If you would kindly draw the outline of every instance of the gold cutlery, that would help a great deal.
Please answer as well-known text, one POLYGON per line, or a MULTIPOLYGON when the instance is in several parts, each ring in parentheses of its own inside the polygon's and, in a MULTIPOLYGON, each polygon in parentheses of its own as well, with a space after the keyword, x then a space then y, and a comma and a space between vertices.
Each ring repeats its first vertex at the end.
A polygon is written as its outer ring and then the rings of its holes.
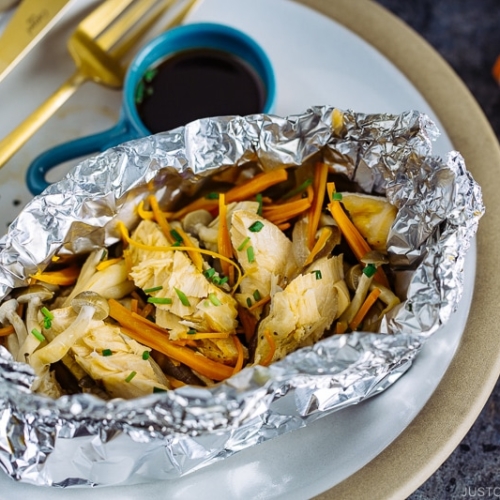
POLYGON ((31 49, 49 30, 62 15, 69 0, 23 0, 14 12, 5 29, 0 37, 0 82, 31 49))
POLYGON ((0 169, 77 89, 83 83, 90 80, 114 88, 122 88, 126 68, 123 59, 139 41, 157 22, 166 12, 176 6, 178 10, 163 29, 168 29, 180 23, 199 0, 187 0, 179 8, 179 0, 106 0, 81 22, 68 40, 68 48, 77 68, 75 72, 60 88, 26 119, 0 142, 0 169))

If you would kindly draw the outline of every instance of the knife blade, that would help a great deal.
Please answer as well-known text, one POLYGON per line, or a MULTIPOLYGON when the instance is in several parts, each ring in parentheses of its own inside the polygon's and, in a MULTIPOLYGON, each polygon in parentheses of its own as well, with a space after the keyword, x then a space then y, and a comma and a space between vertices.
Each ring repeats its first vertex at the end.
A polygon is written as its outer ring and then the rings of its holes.
POLYGON ((36 44, 48 31, 60 17, 71 0, 23 0, 15 11, 0 38, 0 82, 36 44))

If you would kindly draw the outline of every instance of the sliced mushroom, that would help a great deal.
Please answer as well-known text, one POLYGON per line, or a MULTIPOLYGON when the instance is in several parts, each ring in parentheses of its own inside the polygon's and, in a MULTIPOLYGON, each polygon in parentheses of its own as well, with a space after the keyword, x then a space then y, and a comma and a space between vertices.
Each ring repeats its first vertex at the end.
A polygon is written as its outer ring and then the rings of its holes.
POLYGON ((104 320, 109 314, 109 306, 107 301, 100 295, 94 292, 86 291, 77 295, 71 302, 71 306, 78 314, 76 318, 67 329, 60 333, 54 340, 44 347, 35 352, 31 357, 32 363, 36 371, 41 370, 44 365, 48 365, 62 359, 77 339, 83 336, 87 331, 92 320, 104 320))
POLYGON ((192 235, 197 236, 201 227, 206 227, 212 222, 213 218, 211 214, 206 210, 201 209, 188 213, 182 220, 182 225, 184 230, 192 235))
POLYGON ((4 324, 9 323, 13 326, 16 334, 15 336, 11 335, 7 336, 7 347, 15 359, 18 356, 19 348, 23 343, 27 337, 27 329, 21 317, 17 314, 18 302, 16 299, 11 299, 4 302, 0 307, 0 323, 4 324))
POLYGON ((17 297, 17 301, 21 303, 27 304, 25 321, 28 334, 20 348, 17 357, 17 361, 27 362, 29 356, 40 346, 41 342, 32 332, 35 330, 39 331, 41 330, 38 318, 38 313, 43 303, 53 299, 54 292, 41 285, 32 285, 17 297))

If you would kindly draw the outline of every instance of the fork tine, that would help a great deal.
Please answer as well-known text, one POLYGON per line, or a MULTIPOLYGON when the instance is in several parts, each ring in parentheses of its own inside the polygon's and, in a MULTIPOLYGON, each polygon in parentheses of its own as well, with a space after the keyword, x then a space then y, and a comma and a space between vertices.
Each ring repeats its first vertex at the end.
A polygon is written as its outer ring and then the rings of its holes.
MULTIPOLYGON (((100 48, 107 52, 135 26, 141 23, 146 14, 153 10, 158 2, 158 0, 132 0, 133 4, 119 17, 112 23, 108 27, 98 38, 97 42, 100 48)), ((168 0, 169 5, 173 0, 168 0)))
MULTIPOLYGON (((117 46, 111 53, 114 58, 121 59, 126 55, 148 31, 163 13, 171 7, 173 3, 178 3, 178 0, 164 0, 164 5, 160 7, 156 13, 152 14, 149 19, 138 26, 135 31, 128 33, 126 39, 120 42, 117 46)), ((173 18, 168 21, 161 31, 165 31, 181 23, 188 13, 189 13, 196 3, 203 1, 201 0, 187 0, 182 8, 180 8, 173 18)))
POLYGON ((107 28, 109 24, 125 10, 129 5, 136 0, 107 0, 90 13, 85 19, 81 21, 78 27, 79 30, 83 30, 90 38, 96 38, 107 28))

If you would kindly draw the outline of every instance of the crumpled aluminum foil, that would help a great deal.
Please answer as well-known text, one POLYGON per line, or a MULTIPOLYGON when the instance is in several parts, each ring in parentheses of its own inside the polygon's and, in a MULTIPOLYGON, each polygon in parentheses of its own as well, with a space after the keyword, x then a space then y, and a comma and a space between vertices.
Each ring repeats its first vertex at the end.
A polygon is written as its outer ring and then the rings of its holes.
POLYGON ((439 132, 428 117, 413 110, 396 116, 381 114, 367 115, 344 110, 344 129, 338 134, 332 130, 332 107, 322 106, 285 118, 269 115, 204 119, 175 130, 123 144, 79 164, 69 175, 29 203, 0 242, 0 299, 4 299, 15 288, 27 285, 27 276, 45 267, 55 253, 83 253, 117 241, 116 221, 122 220, 131 227, 137 222, 133 209, 154 187, 164 203, 173 202, 184 194, 193 194, 211 174, 224 167, 256 160, 265 171, 286 166, 299 166, 315 154, 357 183, 367 192, 383 194, 400 209, 389 239, 390 263, 404 279, 406 299, 383 320, 380 334, 357 333, 334 336, 296 352, 269 367, 249 367, 225 382, 209 388, 187 387, 130 401, 116 400, 105 402, 85 393, 52 400, 29 392, 34 375, 26 364, 14 362, 7 350, 0 346, 0 466, 15 479, 35 484, 65 487, 138 482, 178 477, 303 425, 322 416, 375 395, 393 384, 409 367, 426 339, 448 320, 462 296, 464 259, 484 210, 480 187, 474 182, 457 151, 443 159, 433 156, 431 144, 439 132))

